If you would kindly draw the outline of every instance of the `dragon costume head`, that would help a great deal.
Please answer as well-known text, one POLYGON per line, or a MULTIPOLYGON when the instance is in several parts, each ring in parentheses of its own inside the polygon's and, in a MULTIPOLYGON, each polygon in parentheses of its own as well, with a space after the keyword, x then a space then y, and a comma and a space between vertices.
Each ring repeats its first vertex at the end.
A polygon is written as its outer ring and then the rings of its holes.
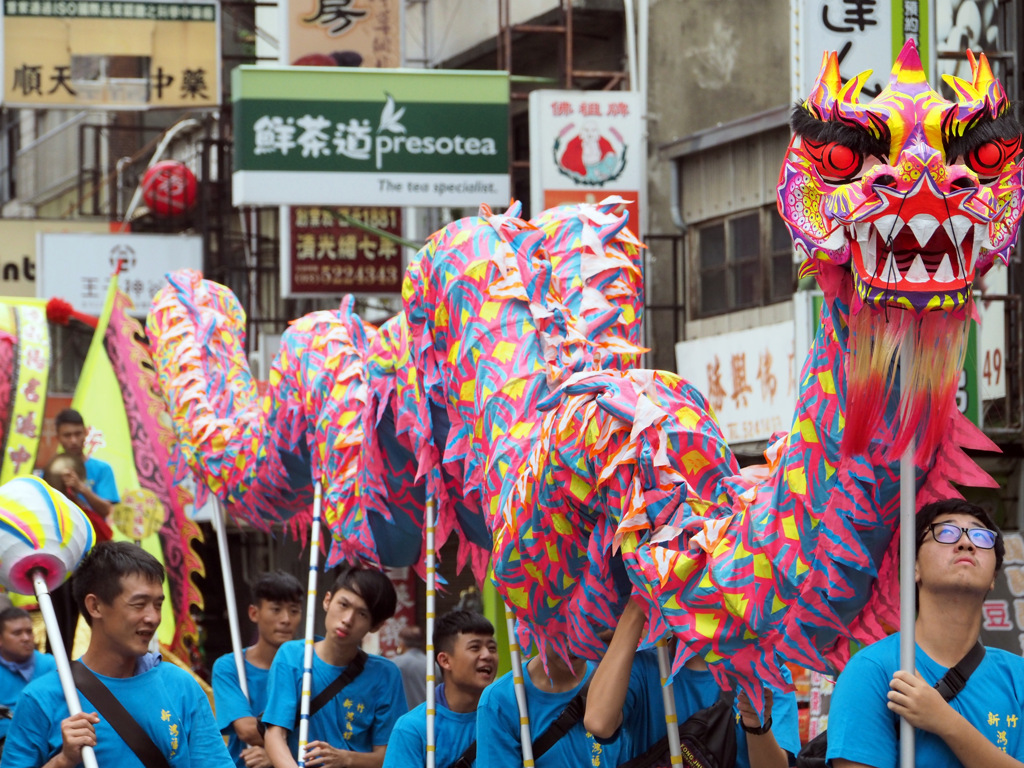
POLYGON ((928 86, 914 42, 908 41, 897 59, 886 88, 871 102, 861 104, 858 97, 871 71, 841 82, 836 53, 827 53, 810 96, 793 110, 793 135, 779 180, 779 210, 791 230, 797 252, 806 258, 801 274, 816 274, 830 308, 850 331, 849 387, 844 452, 864 452, 886 416, 885 406, 893 387, 896 356, 910 333, 917 342, 910 387, 903 393, 898 427, 890 433, 891 447, 900 452, 916 431, 925 452, 934 448, 947 423, 962 365, 972 308, 972 286, 999 258, 1006 264, 1017 237, 1024 200, 1022 192, 1021 126, 1010 113, 1010 102, 983 54, 977 59, 969 52, 974 80, 943 76, 958 100, 950 102, 928 86))

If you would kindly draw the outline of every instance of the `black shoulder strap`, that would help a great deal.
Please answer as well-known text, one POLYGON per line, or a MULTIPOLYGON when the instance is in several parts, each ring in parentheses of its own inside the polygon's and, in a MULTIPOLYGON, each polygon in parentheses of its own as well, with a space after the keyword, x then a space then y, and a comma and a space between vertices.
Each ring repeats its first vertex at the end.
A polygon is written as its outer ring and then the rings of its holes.
POLYGON ((477 742, 474 740, 460 756, 456 761, 451 764, 448 768, 472 768, 476 755, 477 742))
POLYGON ((73 678, 78 689, 95 706, 97 710, 144 765, 148 768, 170 768, 168 760, 144 730, 92 671, 79 661, 71 662, 73 678))
POLYGON ((336 677, 331 683, 311 700, 309 708, 310 718, 318 711, 329 702, 344 688, 363 672, 368 656, 365 651, 359 649, 356 655, 341 674, 336 677))
POLYGON ((580 690, 568 703, 556 719, 533 744, 534 759, 535 761, 554 746, 572 727, 582 720, 584 714, 587 695, 590 683, 589 678, 580 690))
POLYGON ((951 701, 963 688, 971 675, 979 666, 985 655, 985 649, 980 639, 972 648, 954 667, 949 669, 941 679, 935 684, 935 688, 939 691, 946 701, 951 701))

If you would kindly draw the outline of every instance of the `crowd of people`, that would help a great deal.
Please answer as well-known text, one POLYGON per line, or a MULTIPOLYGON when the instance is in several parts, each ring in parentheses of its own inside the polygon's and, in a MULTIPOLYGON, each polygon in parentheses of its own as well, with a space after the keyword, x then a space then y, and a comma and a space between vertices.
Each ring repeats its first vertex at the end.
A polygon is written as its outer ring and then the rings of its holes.
MULTIPOLYGON (((440 675, 435 689, 434 756, 437 768, 517 768, 524 765, 520 711, 513 672, 497 677, 499 661, 494 626, 478 612, 456 609, 436 619, 433 636, 437 670, 427 670, 424 632, 415 626, 404 629, 397 662, 363 651, 363 640, 394 615, 397 597, 393 585, 381 571, 344 565, 323 597, 324 624, 313 646, 309 715, 301 715, 305 641, 296 639, 306 590, 294 576, 283 572, 263 573, 252 586, 248 613, 256 641, 242 651, 245 687, 232 653, 213 664, 214 708, 194 677, 150 650, 160 622, 164 571, 159 561, 135 544, 104 540, 88 553, 67 586, 63 623, 71 637, 79 615, 90 628, 88 648, 71 666, 84 711, 70 715, 52 656, 36 650, 30 613, 15 605, 0 612, 0 768, 72 768, 81 764, 83 747, 93 747, 100 766, 296 768, 301 719, 307 718, 306 766, 333 768, 408 768, 427 765, 427 672, 440 675)), ((899 633, 857 652, 837 680, 826 739, 820 739, 821 758, 837 768, 889 768, 898 762, 900 717, 914 726, 917 766, 1022 766, 1024 743, 1024 658, 979 643, 983 603, 1003 562, 1002 535, 984 510, 962 500, 929 503, 918 513, 916 673, 899 671, 899 633)), ((609 767, 651 768, 669 764, 663 680, 654 648, 638 650, 647 620, 640 602, 629 601, 599 662, 552 653, 530 657, 523 667, 522 682, 536 768, 609 767)), ((802 764, 795 695, 766 686, 760 714, 744 694, 722 693, 703 660, 693 656, 672 677, 675 714, 686 751, 708 750, 721 765, 773 768, 802 764)), ((65 410, 56 421, 63 452, 46 467, 45 479, 105 523, 118 496, 110 466, 83 456, 85 426, 77 412, 65 410)))

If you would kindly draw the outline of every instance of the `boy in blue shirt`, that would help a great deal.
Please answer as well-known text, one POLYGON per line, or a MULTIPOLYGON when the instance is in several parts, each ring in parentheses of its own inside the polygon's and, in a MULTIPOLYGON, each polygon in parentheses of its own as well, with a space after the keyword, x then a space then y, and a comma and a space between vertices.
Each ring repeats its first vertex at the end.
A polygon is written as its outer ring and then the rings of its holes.
MULTIPOLYGON (((608 649, 595 674, 588 698, 585 719, 586 726, 599 738, 606 739, 618 734, 628 745, 624 761, 643 754, 667 734, 660 679, 655 649, 636 652, 646 620, 640 604, 631 599, 621 617, 608 649)), ((766 688, 765 722, 763 726, 744 694, 737 695, 737 768, 786 768, 800 748, 797 702, 793 693, 786 694, 766 688)), ((696 712, 713 704, 720 697, 720 691, 705 663, 698 659, 690 659, 673 679, 673 691, 678 723, 682 723, 696 712)))
POLYGON ((264 741, 257 726, 257 719, 266 707, 269 669, 280 646, 293 638, 302 616, 303 587, 296 577, 283 571, 261 574, 254 586, 247 616, 257 627, 257 639, 255 644, 243 650, 248 698, 242 693, 233 652, 218 658, 212 668, 212 684, 215 701, 216 722, 222 733, 229 736, 228 749, 238 768, 268 768, 272 765, 264 747, 264 741))
MULTIPOLYGON (((571 666, 555 654, 549 653, 547 673, 539 655, 532 658, 524 667, 524 683, 536 768, 575 768, 580 765, 595 768, 615 768, 624 761, 623 741, 616 739, 606 744, 599 743, 584 726, 581 710, 579 719, 545 752, 538 757, 537 744, 547 730, 580 693, 595 669, 597 664, 575 657, 571 658, 571 666)), ((477 713, 477 768, 521 768, 523 761, 520 737, 520 716, 514 689, 513 673, 509 672, 494 682, 482 694, 477 713)))
POLYGON ((78 503, 86 505, 102 519, 107 519, 114 504, 119 503, 120 499, 112 468, 109 464, 97 458, 83 456, 87 432, 83 417, 77 410, 68 408, 59 412, 55 418, 55 425, 58 441, 64 453, 72 457, 83 461, 85 468, 85 480, 80 479, 74 472, 66 472, 64 479, 70 498, 78 503))
MULTIPOLYGON (((0 706, 7 708, 12 716, 23 690, 29 682, 57 668, 53 657, 35 650, 31 616, 27 611, 13 606, 0 611, 0 706)), ((8 717, 0 718, 0 753, 11 723, 8 717)))
POLYGON ((916 514, 917 554, 915 573, 918 596, 918 612, 914 627, 916 646, 914 675, 900 670, 899 632, 856 652, 838 678, 831 702, 828 733, 828 757, 835 768, 895 768, 899 759, 899 719, 904 716, 914 727, 914 764, 923 768, 958 768, 977 765, 987 768, 1021 767, 1024 754, 1024 674, 1024 658, 996 648, 986 648, 983 659, 950 703, 933 686, 979 642, 985 598, 993 586, 1005 552, 1003 537, 984 509, 957 498, 924 505, 916 514))
MULTIPOLYGON (((392 662, 382 657, 364 655, 364 669, 309 719, 309 737, 305 757, 306 764, 362 768, 381 768, 394 723, 407 710, 400 671, 392 662)), ((361 652, 360 645, 366 634, 377 630, 394 614, 397 598, 394 588, 387 576, 375 570, 343 566, 323 602, 325 617, 325 636, 314 644, 311 702, 353 663, 361 652)), ((301 698, 304 640, 283 643, 274 659, 269 675, 267 707, 262 719, 267 726, 265 748, 275 768, 297 768, 298 720, 301 698)))
MULTIPOLYGON (((80 661, 125 709, 174 768, 235 768, 214 721, 207 697, 190 673, 147 651, 159 626, 163 599, 164 566, 142 548, 126 542, 99 543, 84 557, 75 575, 74 596, 91 631, 89 646, 80 661)), ((98 765, 122 768, 145 768, 143 763, 85 694, 79 691, 83 712, 70 717, 57 673, 35 679, 25 688, 8 735, 0 767, 5 768, 73 768, 82 763, 82 747, 93 746, 98 765)))
MULTIPOLYGON (((482 615, 464 610, 454 610, 439 618, 434 629, 434 644, 443 681, 436 691, 435 728, 435 765, 439 768, 451 768, 465 753, 470 766, 475 761, 466 751, 476 744, 476 713, 481 694, 494 679, 498 664, 493 625, 482 615)), ((426 703, 422 703, 398 719, 391 736, 383 768, 413 768, 426 765, 426 703)))

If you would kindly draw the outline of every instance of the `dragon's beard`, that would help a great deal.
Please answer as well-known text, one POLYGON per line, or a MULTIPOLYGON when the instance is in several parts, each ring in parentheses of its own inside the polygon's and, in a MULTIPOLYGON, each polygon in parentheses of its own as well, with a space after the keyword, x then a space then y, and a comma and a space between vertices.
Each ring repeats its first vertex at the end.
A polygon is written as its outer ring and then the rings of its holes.
POLYGON ((897 460, 914 436, 917 440, 916 456, 920 463, 932 456, 947 430, 956 405, 956 394, 966 351, 972 309, 969 304, 964 313, 928 312, 921 314, 891 308, 881 311, 864 306, 851 317, 845 428, 842 445, 843 455, 880 454, 888 461, 897 460), (900 393, 898 410, 889 406, 899 372, 897 364, 909 338, 913 340, 913 358, 907 385, 900 393))

